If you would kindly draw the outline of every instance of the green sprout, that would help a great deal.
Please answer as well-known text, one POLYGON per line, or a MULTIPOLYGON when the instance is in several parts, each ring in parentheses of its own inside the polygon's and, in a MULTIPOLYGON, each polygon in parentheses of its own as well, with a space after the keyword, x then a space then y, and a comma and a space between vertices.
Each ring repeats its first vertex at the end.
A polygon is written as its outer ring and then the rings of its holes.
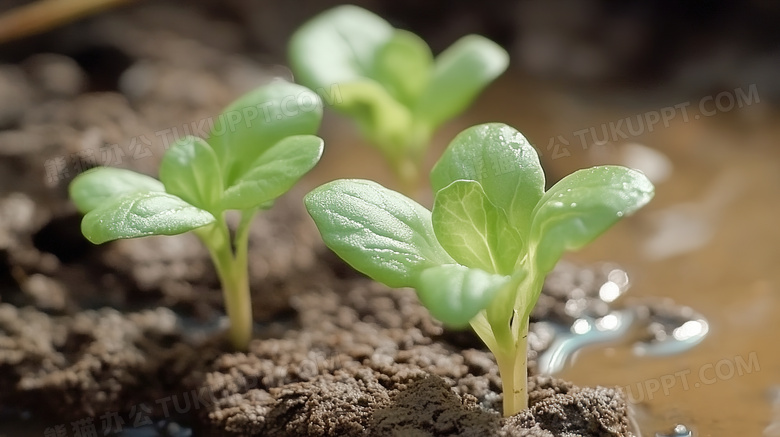
POLYGON ((434 59, 430 48, 420 37, 410 32, 392 27, 387 21, 364 9, 350 5, 336 7, 317 16, 301 26, 292 37, 289 46, 290 63, 297 81, 314 89, 338 86, 339 98, 333 108, 355 120, 367 140, 379 149, 392 169, 405 193, 414 193, 418 188, 424 156, 436 128, 464 111, 482 90, 506 69, 509 61, 507 52, 492 41, 477 35, 469 35, 460 39, 434 59))
POLYGON ((321 103, 317 105, 295 106, 303 95, 319 100, 313 92, 301 86, 281 81, 277 81, 246 94, 228 106, 212 127, 208 141, 190 136, 178 139, 163 157, 159 172, 160 180, 125 169, 98 167, 78 175, 69 186, 70 196, 84 217, 81 224, 82 233, 91 243, 100 244, 112 240, 157 235, 172 235, 193 231, 209 250, 223 289, 226 311, 231 323, 229 336, 234 348, 245 350, 252 336, 253 321, 250 297, 247 256, 250 223, 257 212, 271 207, 275 199, 286 192, 319 161, 323 150, 323 140, 313 135, 319 128, 322 115, 321 103), (225 213, 230 210, 238 211, 240 219, 233 235, 228 226, 225 213))
POLYGON ((545 192, 545 179, 536 151, 518 131, 506 125, 496 123, 475 126, 459 133, 430 173, 435 198, 432 212, 408 198, 371 181, 359 180, 336 180, 317 188, 305 196, 305 203, 328 247, 357 270, 391 287, 412 287, 433 316, 452 328, 471 326, 497 359, 504 392, 504 416, 513 415, 527 407, 527 338, 530 314, 541 292, 544 279, 566 250, 577 250, 590 242, 621 218, 634 212, 653 197, 654 187, 641 172, 618 166, 603 166, 580 170, 564 178, 545 192))

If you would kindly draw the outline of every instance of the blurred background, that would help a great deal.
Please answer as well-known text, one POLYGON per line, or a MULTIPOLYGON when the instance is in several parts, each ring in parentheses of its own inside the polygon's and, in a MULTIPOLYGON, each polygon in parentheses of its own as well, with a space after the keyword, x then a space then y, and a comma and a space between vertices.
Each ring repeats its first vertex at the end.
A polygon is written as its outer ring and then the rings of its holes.
MULTIPOLYGON (((626 343, 582 350, 562 375, 580 385, 626 386, 645 434, 670 433, 674 424, 685 424, 699 436, 780 436, 780 356, 773 338, 780 329, 780 246, 780 117, 776 109, 780 99, 780 3, 766 0, 708 2, 569 0, 527 1, 374 1, 355 3, 424 38, 437 53, 465 34, 479 33, 503 45, 511 55, 511 69, 487 90, 466 114, 439 130, 427 161, 432 164, 455 133, 478 122, 500 121, 519 129, 539 151, 550 184, 577 168, 603 164, 620 164, 643 169, 656 185, 656 197, 650 205, 568 259, 584 265, 605 261, 619 263, 631 276, 631 299, 663 302, 679 314, 707 319, 709 332, 697 346, 673 355, 640 356, 626 343)), ((31 250, 54 255, 60 263, 76 263, 87 250, 78 232, 78 216, 67 201, 67 181, 94 164, 127 167, 152 174, 171 139, 198 131, 192 122, 214 115, 239 94, 278 76, 293 79, 286 65, 286 43, 296 27, 316 13, 340 3, 329 1, 106 1, 56 0, 36 7, 31 1, 0 1, 0 285, 19 282, 13 268, 30 264, 31 250), (25 249, 18 235, 31 235, 33 246, 25 249)), ((393 179, 377 152, 363 144, 352 123, 328 111, 322 133, 327 145, 324 158, 304 186, 309 188, 336 177, 364 177, 393 186, 393 179)))

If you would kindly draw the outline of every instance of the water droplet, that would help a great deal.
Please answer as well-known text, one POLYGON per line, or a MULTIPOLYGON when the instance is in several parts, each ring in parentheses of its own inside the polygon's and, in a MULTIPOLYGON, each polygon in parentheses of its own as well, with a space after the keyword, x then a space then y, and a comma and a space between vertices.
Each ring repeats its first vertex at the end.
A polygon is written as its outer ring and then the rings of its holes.
POLYGON ((620 296, 621 290, 619 286, 615 282, 609 281, 601 286, 599 290, 599 298, 608 303, 612 302, 620 296))
POLYGON ((597 320, 596 324, 597 328, 601 331, 612 331, 619 327, 620 321, 618 317, 614 314, 609 314, 597 320))
POLYGON ((692 320, 686 322, 682 325, 674 330, 672 334, 675 340, 681 341, 685 341, 692 338, 699 336, 706 331, 707 327, 706 321, 702 320, 692 320))
POLYGON ((613 269, 607 274, 607 279, 617 285, 622 289, 624 289, 628 287, 630 281, 628 275, 624 270, 618 269, 613 269))
POLYGON ((577 203, 576 202, 572 202, 570 205, 571 208, 575 208, 577 205, 577 203))
POLYGON ((675 426, 674 431, 677 434, 687 433, 689 432, 686 426, 681 424, 679 424, 675 426))
POLYGON ((564 307, 565 313, 573 317, 577 317, 587 308, 588 304, 588 300, 584 298, 574 298, 567 300, 564 307))
POLYGON ((573 333, 583 335, 591 330, 591 324, 587 320, 583 319, 577 319, 572 325, 571 329, 573 333))
POLYGON ((657 437, 692 437, 693 435, 692 431, 688 429, 685 425, 677 424, 672 430, 671 434, 661 433, 659 432, 654 435, 657 437))
POLYGON ((619 211, 616 213, 617 217, 623 217, 624 213, 621 211, 619 211))

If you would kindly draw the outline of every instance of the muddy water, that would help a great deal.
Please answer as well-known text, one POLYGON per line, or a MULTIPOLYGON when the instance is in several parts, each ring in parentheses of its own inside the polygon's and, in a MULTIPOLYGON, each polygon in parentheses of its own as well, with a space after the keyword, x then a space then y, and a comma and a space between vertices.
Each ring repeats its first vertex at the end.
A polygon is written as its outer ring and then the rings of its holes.
MULTIPOLYGON (((617 342, 580 351, 560 375, 582 385, 616 385, 624 387, 637 412, 644 436, 671 435, 676 424, 684 424, 697 436, 780 436, 780 394, 780 351, 777 346, 780 324, 780 237, 777 218, 780 212, 780 116, 758 89, 746 86, 694 99, 656 92, 639 97, 621 92, 591 92, 588 96, 547 86, 516 76, 508 76, 491 88, 465 117, 447 125, 435 140, 434 149, 440 150, 459 130, 478 122, 503 121, 521 130, 541 152, 548 179, 556 179, 580 167, 610 163, 642 166, 656 181, 656 198, 642 212, 620 223, 586 249, 568 257, 580 263, 616 261, 631 274, 632 289, 620 299, 627 305, 646 298, 659 303, 664 297, 700 312, 709 322, 709 335, 699 344, 686 352, 670 356, 637 356, 631 343, 617 342)), ((311 182, 340 177, 364 177, 392 184, 391 176, 373 151, 360 145, 350 125, 332 114, 326 125, 327 152, 311 182)))

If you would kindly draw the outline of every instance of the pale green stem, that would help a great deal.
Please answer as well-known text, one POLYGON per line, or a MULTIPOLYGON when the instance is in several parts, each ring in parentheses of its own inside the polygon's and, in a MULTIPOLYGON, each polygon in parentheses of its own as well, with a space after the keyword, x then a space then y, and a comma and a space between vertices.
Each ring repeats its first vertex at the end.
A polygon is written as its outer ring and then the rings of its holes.
POLYGON ((254 210, 243 213, 241 222, 236 232, 235 245, 231 243, 230 234, 224 217, 219 217, 208 232, 199 232, 198 234, 208 248, 218 274, 222 286, 225 302, 225 309, 230 323, 229 338, 234 348, 238 350, 246 350, 252 337, 253 323, 250 295, 247 257, 248 249, 248 234, 249 224, 254 215, 254 210), (235 255, 232 247, 235 246, 235 255))
POLYGON ((528 276, 514 278, 496 297, 489 307, 472 319, 470 323, 473 329, 493 353, 498 365, 504 393, 504 415, 508 417, 516 414, 526 408, 528 404, 527 379, 527 343, 530 308, 531 301, 536 302, 537 288, 541 289, 543 277, 528 276))
POLYGON ((526 318, 518 324, 519 329, 517 337, 512 346, 495 354, 502 382, 504 399, 503 400, 503 412, 505 417, 513 416, 528 407, 527 379, 527 353, 528 319, 526 318))
POLYGON ((395 176, 399 182, 400 191, 405 195, 413 199, 415 198, 420 186, 421 163, 411 157, 405 156, 403 158, 393 161, 392 165, 395 176))
POLYGON ((421 125, 416 125, 410 130, 405 139, 397 144, 387 144, 380 149, 385 151, 385 158, 389 163, 394 174, 398 181, 402 193, 408 197, 415 199, 420 189, 420 183, 422 172, 422 167, 424 160, 431 138, 431 128, 421 125), (396 153, 400 150, 403 153, 396 153))

